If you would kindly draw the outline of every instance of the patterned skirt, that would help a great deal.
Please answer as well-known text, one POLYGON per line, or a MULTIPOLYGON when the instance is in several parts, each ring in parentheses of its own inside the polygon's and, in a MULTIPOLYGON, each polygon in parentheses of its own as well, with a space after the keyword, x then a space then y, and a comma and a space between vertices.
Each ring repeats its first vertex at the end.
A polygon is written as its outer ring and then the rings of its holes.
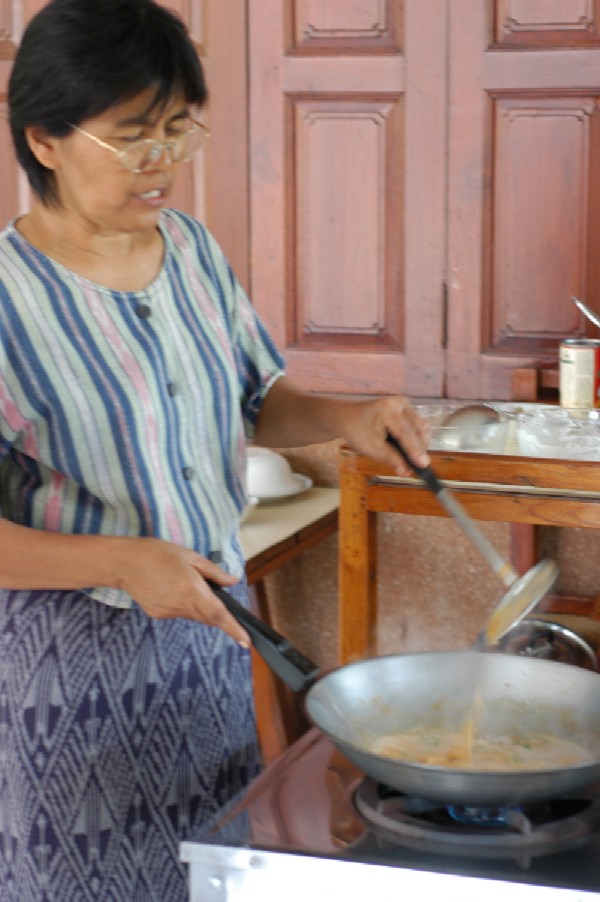
MULTIPOLYGON (((187 872, 179 860, 179 844, 257 774, 260 766, 253 704, 250 655, 218 630, 183 620, 151 620, 138 608, 125 610, 108 607, 79 592, 0 592, 0 902, 183 902, 188 899, 187 872)), ((246 591, 242 584, 231 591, 241 599, 246 591)))

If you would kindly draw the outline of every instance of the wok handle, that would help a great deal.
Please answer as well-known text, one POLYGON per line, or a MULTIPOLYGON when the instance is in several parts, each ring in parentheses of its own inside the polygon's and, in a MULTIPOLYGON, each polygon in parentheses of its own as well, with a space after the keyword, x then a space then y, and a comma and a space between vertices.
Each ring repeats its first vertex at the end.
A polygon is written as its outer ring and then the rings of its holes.
POLYGON ((415 464, 397 439, 389 432, 386 437, 387 441, 402 456, 404 460, 434 494, 439 502, 462 529, 466 536, 479 551, 490 566, 506 586, 510 588, 517 579, 518 575, 510 563, 500 555, 483 534, 466 511, 446 488, 437 476, 431 466, 421 467, 415 464))
POLYGON ((292 691, 306 690, 314 683, 320 674, 319 667, 291 645, 289 641, 251 613, 219 585, 211 580, 207 580, 208 585, 232 615, 249 633, 253 646, 273 672, 277 674, 292 691))

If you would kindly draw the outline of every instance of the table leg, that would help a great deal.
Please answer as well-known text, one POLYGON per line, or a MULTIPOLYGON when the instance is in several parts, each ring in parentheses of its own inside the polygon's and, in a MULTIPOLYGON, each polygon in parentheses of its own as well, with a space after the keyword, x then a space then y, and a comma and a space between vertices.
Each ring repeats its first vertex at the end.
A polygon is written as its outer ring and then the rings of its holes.
MULTIPOLYGON (((260 656, 253 649, 254 694, 258 730, 263 762, 266 766, 277 757, 305 731, 308 725, 301 714, 298 699, 272 671, 260 656)), ((265 582, 261 580, 250 586, 250 606, 253 613, 271 626, 265 582)))
POLYGON ((353 458, 342 453, 340 471, 340 487, 344 503, 340 506, 339 597, 340 662, 344 664, 364 657, 375 652, 377 616, 377 561, 376 514, 366 509, 367 480, 365 475, 355 468, 353 458))

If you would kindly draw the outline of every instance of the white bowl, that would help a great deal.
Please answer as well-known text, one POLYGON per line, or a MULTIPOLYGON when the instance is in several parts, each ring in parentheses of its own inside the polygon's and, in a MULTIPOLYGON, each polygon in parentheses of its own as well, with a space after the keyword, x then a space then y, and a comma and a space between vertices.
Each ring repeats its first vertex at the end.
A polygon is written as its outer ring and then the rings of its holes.
POLYGON ((306 477, 292 472, 290 464, 284 456, 268 449, 256 447, 249 447, 246 453, 246 478, 247 490, 250 495, 259 498, 273 498, 286 496, 303 490, 309 487, 313 483, 306 477))

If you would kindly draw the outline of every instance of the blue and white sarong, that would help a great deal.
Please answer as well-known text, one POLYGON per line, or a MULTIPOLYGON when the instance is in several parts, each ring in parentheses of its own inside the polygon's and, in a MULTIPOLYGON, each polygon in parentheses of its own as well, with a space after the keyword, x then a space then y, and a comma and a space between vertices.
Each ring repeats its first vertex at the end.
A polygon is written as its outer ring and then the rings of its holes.
MULTIPOLYGON (((253 705, 250 655, 219 630, 184 620, 152 620, 139 608, 120 609, 99 603, 82 592, 32 592, 0 591, 0 902, 184 902, 188 897, 186 868, 179 862, 179 843, 256 775, 260 766, 253 705)), ((229 590, 241 600, 246 590, 241 584, 229 590)))

